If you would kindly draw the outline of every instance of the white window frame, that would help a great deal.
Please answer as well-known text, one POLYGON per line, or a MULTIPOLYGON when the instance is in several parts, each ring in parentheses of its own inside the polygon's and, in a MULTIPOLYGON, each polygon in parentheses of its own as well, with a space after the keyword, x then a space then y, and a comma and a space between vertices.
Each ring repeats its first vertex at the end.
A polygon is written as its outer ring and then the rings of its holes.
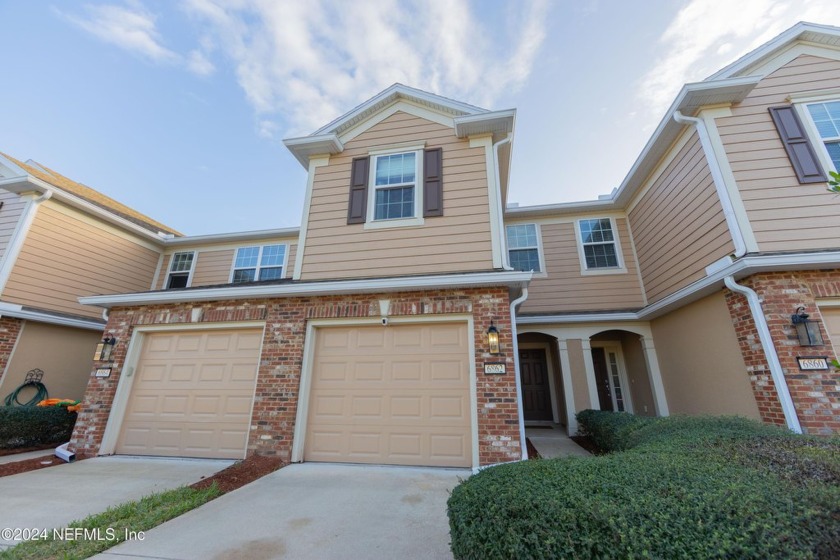
MULTIPOLYGON (((176 289, 178 288, 169 288, 169 284, 170 278, 173 273, 172 267, 175 261, 175 255, 182 254, 192 254, 191 266, 187 274, 187 282, 185 287, 191 287, 194 272, 196 265, 198 252, 195 250, 188 250, 184 251, 177 251, 172 253, 169 260, 166 277, 164 278, 163 290, 176 289)), ((184 271, 175 271, 175 274, 183 274, 184 271)))
POLYGON ((276 265, 268 266, 261 266, 261 261, 265 247, 270 246, 285 246, 283 262, 281 266, 282 269, 280 279, 288 278, 287 269, 290 248, 288 243, 267 243, 262 245, 245 245, 237 247, 234 251, 229 279, 229 283, 233 284, 233 280, 236 270, 240 270, 255 269, 255 281, 259 281, 259 275, 262 268, 276 268, 276 265), (241 249, 253 248, 258 247, 257 263, 255 267, 237 267, 236 263, 238 251, 241 249))
MULTIPOLYGON (((511 267, 510 250, 507 229, 510 226, 519 226, 532 225, 534 226, 537 240, 537 244, 535 248, 537 248, 540 271, 534 271, 533 277, 547 277, 547 264, 544 256, 541 229, 539 223, 531 222, 517 222, 513 223, 504 223, 506 258, 506 264, 511 267)), ((512 250, 529 249, 533 247, 529 247, 527 248, 522 248, 514 249, 512 250)))
POLYGON ((574 221, 574 228, 581 270, 581 275, 599 275, 622 274, 627 273, 627 269, 624 261, 619 232, 614 217, 594 216, 592 217, 579 218, 574 221), (583 241, 580 226, 582 221, 595 220, 601 220, 608 219, 613 233, 613 243, 615 247, 616 255, 618 266, 614 267, 592 268, 587 267, 583 241))
POLYGON ((423 159, 425 143, 421 144, 400 145, 382 149, 369 150, 369 175, 367 189, 367 206, 366 221, 363 229, 378 229, 398 227, 414 227, 424 225, 422 192, 423 188, 423 159), (414 191, 414 217, 374 220, 376 191, 382 189, 393 188, 393 185, 375 186, 376 162, 379 156, 400 154, 414 152, 416 165, 414 191))
POLYGON ((822 165, 824 171, 831 171, 840 172, 840 169, 836 169, 825 145, 825 141, 821 136, 808 109, 809 105, 840 101, 840 89, 822 92, 812 93, 807 95, 793 96, 789 98, 798 114, 808 136, 815 149, 818 159, 822 165))

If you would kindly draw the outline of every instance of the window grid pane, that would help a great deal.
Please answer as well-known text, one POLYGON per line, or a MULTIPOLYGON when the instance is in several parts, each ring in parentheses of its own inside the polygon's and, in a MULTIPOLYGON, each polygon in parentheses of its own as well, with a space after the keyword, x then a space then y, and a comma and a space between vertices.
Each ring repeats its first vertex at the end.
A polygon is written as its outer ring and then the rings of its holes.
POLYGON ((584 243, 594 243, 611 242, 614 240, 610 220, 608 219, 595 219, 591 220, 583 220, 580 222, 581 236, 584 243))
POLYGON ((276 280, 282 278, 282 267, 270 267, 268 268, 261 268, 259 274, 259 281, 270 280, 276 280))
POLYGON ((235 268, 257 267, 259 252, 259 247, 244 247, 238 249, 235 264, 235 268))
POLYGON ((415 180, 416 158, 415 152, 410 153, 396 154, 384 156, 377 156, 376 161, 375 186, 413 183, 415 180))
POLYGON ((175 253, 172 258, 172 263, 170 269, 171 272, 188 272, 190 271, 193 259, 193 252, 187 252, 183 253, 175 253))
POLYGON ((255 279, 256 269, 250 268, 252 269, 240 269, 234 271, 233 279, 233 283, 251 282, 255 279))
POLYGON ((592 244, 584 246, 584 251, 587 268, 602 268, 617 267, 618 263, 614 244, 592 244))
POLYGON ((830 159, 831 159, 836 170, 840 173, 840 142, 827 142, 825 143, 830 159))
POLYGON ((260 267, 271 266, 282 266, 285 256, 285 245, 271 245, 267 246, 264 246, 260 263, 260 267))
POLYGON ((517 225, 507 226, 508 247, 511 249, 530 248, 537 247, 537 241, 536 228, 535 224, 517 225))
POLYGON ((516 249, 509 251, 510 260, 510 264, 515 270, 540 272, 539 254, 537 249, 516 249))
POLYGON ((833 139, 840 138, 840 101, 836 102, 814 104, 808 105, 808 109, 822 139, 833 139))
POLYGON ((399 188, 379 189, 376 190, 374 220, 406 218, 414 216, 414 187, 397 187, 399 188))

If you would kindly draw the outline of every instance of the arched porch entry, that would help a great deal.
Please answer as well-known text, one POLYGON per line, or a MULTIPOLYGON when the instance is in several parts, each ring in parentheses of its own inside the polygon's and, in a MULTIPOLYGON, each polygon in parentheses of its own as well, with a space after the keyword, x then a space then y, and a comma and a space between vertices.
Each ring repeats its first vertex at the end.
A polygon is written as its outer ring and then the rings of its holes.
POLYGON ((653 338, 648 325, 640 322, 632 324, 627 323, 580 325, 522 325, 518 327, 519 361, 524 421, 526 425, 549 421, 564 425, 571 436, 578 431, 575 413, 587 409, 626 411, 641 415, 658 416, 669 415, 653 338))

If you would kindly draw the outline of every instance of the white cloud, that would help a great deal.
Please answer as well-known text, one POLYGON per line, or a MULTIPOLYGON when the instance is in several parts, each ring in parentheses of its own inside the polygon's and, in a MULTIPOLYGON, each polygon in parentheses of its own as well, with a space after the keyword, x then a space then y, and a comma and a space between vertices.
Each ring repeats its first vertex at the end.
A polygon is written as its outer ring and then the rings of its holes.
POLYGON ((129 1, 125 6, 107 5, 85 6, 87 17, 63 14, 71 21, 83 29, 102 40, 156 62, 176 61, 181 57, 164 46, 155 23, 156 17, 151 13, 138 1, 129 1))
MULTIPOLYGON (((259 118, 267 116, 282 117, 290 127, 283 134, 307 134, 365 99, 396 82, 490 107, 501 95, 516 91, 525 84, 545 36, 547 0, 537 0, 509 5, 503 28, 492 28, 478 19, 469 0, 310 0, 306 2, 295 0, 185 0, 185 11, 206 28, 202 32, 212 37, 212 44, 234 62, 238 81, 259 118)), ((261 134, 272 132, 259 125, 261 134)))
POLYGON ((701 80, 800 21, 827 23, 840 21, 840 3, 835 0, 741 0, 734 5, 731 0, 690 0, 679 12, 659 39, 661 55, 642 79, 636 94, 649 111, 658 115, 664 112, 684 83, 701 80))
POLYGON ((156 63, 176 64, 182 65, 189 71, 197 75, 204 76, 211 75, 216 68, 204 53, 212 48, 212 42, 202 40, 201 49, 194 49, 184 56, 166 47, 156 24, 157 16, 151 12, 138 0, 126 0, 125 5, 85 5, 85 16, 61 12, 57 9, 58 13, 82 29, 104 41, 156 63))

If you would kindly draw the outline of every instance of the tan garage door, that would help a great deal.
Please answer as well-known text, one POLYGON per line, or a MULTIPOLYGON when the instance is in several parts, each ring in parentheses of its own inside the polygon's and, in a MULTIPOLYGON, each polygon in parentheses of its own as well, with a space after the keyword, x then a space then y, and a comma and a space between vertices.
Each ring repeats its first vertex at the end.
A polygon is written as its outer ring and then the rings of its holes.
POLYGON ((119 438, 116 452, 122 454, 215 458, 243 458, 245 454, 262 335, 261 330, 206 330, 202 331, 149 334, 145 336, 119 438))
POLYGON ((820 307, 820 313, 823 318, 824 326, 830 339, 826 344, 831 344, 835 350, 835 354, 840 354, 840 308, 834 307, 820 307))
POLYGON ((317 329, 307 428, 304 446, 304 460, 315 461, 466 467, 471 466, 469 375, 469 346, 466 323, 402 325, 342 328, 321 328, 317 329))

